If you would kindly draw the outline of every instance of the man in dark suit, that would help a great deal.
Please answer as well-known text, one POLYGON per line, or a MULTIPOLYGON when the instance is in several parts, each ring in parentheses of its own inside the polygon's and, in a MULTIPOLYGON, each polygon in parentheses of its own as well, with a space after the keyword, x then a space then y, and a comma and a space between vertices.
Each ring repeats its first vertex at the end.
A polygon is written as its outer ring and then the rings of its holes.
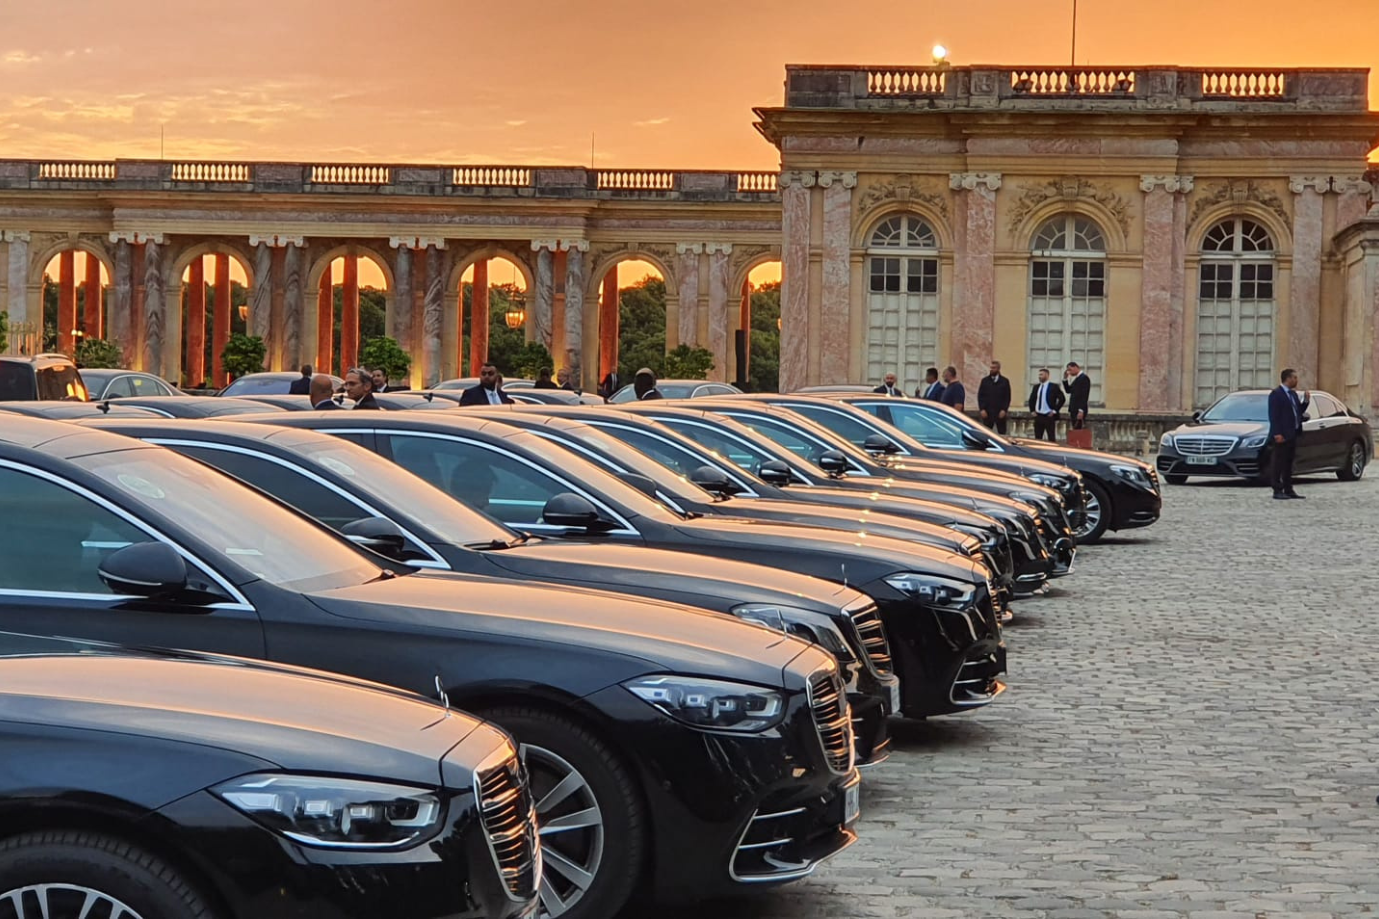
POLYGON ((560 387, 551 379, 552 372, 550 368, 541 368, 538 373, 538 377, 534 384, 534 389, 556 389, 560 387))
POLYGON ((916 390, 916 398, 934 401, 940 401, 945 386, 940 381, 938 368, 930 367, 926 372, 924 385, 916 390))
POLYGON ((884 375, 883 383, 872 391, 876 394, 883 394, 892 397, 903 397, 903 393, 897 388, 897 377, 895 373, 890 372, 884 375))
POLYGON ((1090 395, 1091 381, 1076 361, 1070 361, 1066 366, 1063 386, 1068 394, 1068 404, 1071 428, 1080 430, 1086 426, 1090 395))
POLYGON ((304 364, 301 368, 301 377, 291 382, 289 389, 289 394, 298 395, 310 394, 313 374, 313 366, 304 364))
POLYGON ((373 393, 373 377, 367 368, 353 368, 345 374, 345 395, 354 401, 354 410, 381 410, 381 406, 377 403, 373 393))
POLYGON ((1029 411, 1034 414, 1034 435, 1036 440, 1045 438, 1051 442, 1056 442, 1056 431, 1058 414, 1065 401, 1062 390, 1049 380, 1049 373, 1047 369, 1040 369, 1038 373, 1039 382, 1032 387, 1028 402, 1029 411))
POLYGON ((1310 391, 1306 392, 1300 401, 1297 395, 1298 375, 1295 369, 1287 368, 1280 373, 1281 385, 1270 392, 1268 403, 1271 449, 1271 475, 1274 500, 1304 498, 1294 491, 1292 479, 1298 437, 1301 432, 1305 413, 1310 404, 1310 391))
POLYGON ((481 368, 479 384, 464 391, 459 404, 463 406, 472 405, 489 405, 512 404, 512 400, 503 392, 499 383, 499 373, 494 365, 485 363, 481 368))
POLYGON ((965 411, 965 387, 958 381, 955 367, 950 365, 943 372, 944 387, 939 398, 940 402, 961 411, 965 411))
POLYGON ((1001 375, 1001 365, 999 361, 992 361, 990 367, 991 374, 979 384, 978 405, 981 421, 1001 435, 1007 434, 1008 413, 1012 399, 1010 381, 1001 375))
POLYGON ((373 386, 373 393, 383 393, 404 391, 409 388, 405 385, 392 385, 387 371, 381 368, 375 368, 372 370, 373 386))
POLYGON ((598 390, 598 394, 607 401, 621 388, 623 384, 617 371, 614 369, 608 373, 600 384, 598 390))
POLYGON ((317 374, 310 378, 310 386, 309 397, 314 410, 338 410, 342 407, 334 401, 333 382, 330 376, 326 374, 317 374))

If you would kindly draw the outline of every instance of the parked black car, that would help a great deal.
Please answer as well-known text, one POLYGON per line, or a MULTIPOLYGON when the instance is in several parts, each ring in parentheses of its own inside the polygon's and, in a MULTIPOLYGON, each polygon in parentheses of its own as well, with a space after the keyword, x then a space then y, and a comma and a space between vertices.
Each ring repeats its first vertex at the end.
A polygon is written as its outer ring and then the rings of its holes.
POLYGON ((1095 543, 1109 530, 1117 531, 1148 526, 1159 520, 1162 501, 1155 467, 1126 456, 1072 448, 1065 445, 999 435, 952 408, 927 400, 897 399, 889 400, 867 395, 842 395, 834 398, 869 412, 929 447, 937 449, 983 451, 1044 460, 1063 464, 1081 474, 1086 495, 1086 514, 1078 538, 1080 543, 1095 543))
POLYGON ((77 368, 67 356, 53 352, 31 356, 19 355, 0 355, 0 403, 15 401, 87 401, 87 389, 77 368))
POLYGON ((106 417, 163 417, 158 413, 139 407, 110 401, 90 402, 55 401, 34 401, 30 402, 10 402, 0 403, 0 412, 54 420, 75 420, 106 417))
POLYGON ((589 588, 700 607, 779 629, 816 643, 838 658, 852 707, 859 765, 875 765, 887 756, 886 716, 898 707, 899 682, 891 670, 889 649, 873 601, 857 591, 813 578, 742 562, 695 557, 637 546, 597 546, 525 536, 477 512, 372 451, 324 433, 221 421, 157 421, 97 426, 163 446, 203 462, 250 485, 352 539, 411 567, 589 588))
MULTIPOLYGON (((239 397, 254 394, 266 395, 271 394, 289 394, 292 383, 301 378, 301 373, 293 371, 277 371, 252 373, 237 378, 226 387, 218 392, 217 396, 228 397, 239 397)), ((344 379, 330 374, 333 390, 340 391, 343 387, 344 379)))
MULTIPOLYGON (((656 387, 665 399, 673 400, 710 397, 714 396, 740 394, 741 390, 730 384, 690 379, 666 379, 656 381, 656 387)), ((614 404, 637 402, 634 384, 629 383, 619 388, 608 401, 614 404)))
POLYGON ((116 369, 87 368, 80 371, 82 379, 88 390, 88 398, 92 401, 138 396, 167 396, 186 395, 181 391, 153 374, 136 371, 116 369))
POLYGON ((1006 533, 1012 553, 1014 590, 1028 594, 1042 587, 1056 568, 1051 550, 1028 508, 1006 499, 898 479, 891 476, 849 476, 849 460, 838 451, 825 450, 818 463, 725 415, 688 406, 656 402, 621 407, 627 414, 641 414, 705 444, 721 444, 726 456, 746 469, 756 465, 758 452, 788 465, 792 479, 818 487, 849 490, 861 495, 919 500, 977 514, 998 521, 1006 533), (751 444, 749 451, 737 446, 744 443, 751 444))
MULTIPOLYGON (((1204 411, 1194 413, 1193 421, 1162 435, 1156 467, 1170 484, 1183 485, 1190 476, 1245 478, 1267 483, 1271 467, 1268 409, 1268 390, 1247 390, 1227 394, 1204 411)), ((1373 435, 1369 423, 1327 392, 1311 391, 1311 400, 1297 444, 1295 471, 1298 475, 1331 472, 1344 482, 1360 479, 1373 455, 1373 435)))
POLYGON ((280 407, 246 399, 206 396, 179 395, 159 397, 139 396, 118 399, 118 406, 138 407, 166 418, 209 418, 226 416, 271 413, 286 411, 280 407))
POLYGON ((514 745, 504 733, 466 714, 379 685, 295 668, 253 665, 243 659, 125 650, 109 645, 0 632, 0 915, 17 919, 280 919, 388 916, 397 919, 483 919, 534 916, 541 865, 532 796, 514 745))
MULTIPOLYGON (((709 612, 602 592, 429 572, 401 574, 327 529, 188 457, 88 427, 16 417, 0 427, 0 506, 24 523, 24 536, 0 554, 0 618, 17 630, 52 632, 86 639, 234 654, 341 672, 421 693, 436 693, 510 731, 522 747, 543 840, 542 904, 547 913, 581 919, 614 915, 637 889, 678 899, 801 877, 854 840, 858 785, 848 705, 835 659, 799 638, 709 612)), ((371 412, 370 419, 435 417, 448 413, 371 412)))
POLYGON ((884 537, 857 538, 825 529, 678 513, 589 461, 535 435, 501 424, 498 412, 473 411, 450 413, 374 413, 341 417, 340 413, 293 414, 281 424, 331 432, 376 451, 467 504, 519 530, 584 542, 620 542, 756 563, 855 587, 878 604, 901 687, 900 713, 912 717, 958 711, 987 704, 1004 690, 1005 652, 988 568, 973 559, 884 537))

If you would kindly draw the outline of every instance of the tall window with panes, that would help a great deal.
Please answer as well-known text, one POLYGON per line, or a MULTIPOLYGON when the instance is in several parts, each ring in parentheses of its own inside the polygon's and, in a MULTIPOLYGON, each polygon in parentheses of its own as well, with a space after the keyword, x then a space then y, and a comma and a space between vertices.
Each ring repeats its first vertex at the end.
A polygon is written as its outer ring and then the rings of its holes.
POLYGON ((1053 379, 1061 379, 1063 367, 1070 361, 1077 361, 1092 381, 1090 400, 1094 405, 1102 402, 1107 273, 1105 237, 1099 226, 1088 217, 1065 213, 1045 223, 1032 240, 1028 301, 1027 356, 1031 376, 1040 368, 1048 368, 1053 379))
POLYGON ((922 382, 925 368, 937 364, 939 313, 939 251, 937 238, 931 226, 915 215, 896 215, 880 222, 868 237, 867 380, 880 381, 887 372, 895 372, 902 388, 910 392, 922 382))
POLYGON ((1251 219, 1234 217, 1213 225, 1204 238, 1199 267, 1196 364, 1194 404, 1204 407, 1233 390, 1271 387, 1276 383, 1274 358, 1276 306, 1275 291, 1277 274, 1274 242, 1265 228, 1251 219))

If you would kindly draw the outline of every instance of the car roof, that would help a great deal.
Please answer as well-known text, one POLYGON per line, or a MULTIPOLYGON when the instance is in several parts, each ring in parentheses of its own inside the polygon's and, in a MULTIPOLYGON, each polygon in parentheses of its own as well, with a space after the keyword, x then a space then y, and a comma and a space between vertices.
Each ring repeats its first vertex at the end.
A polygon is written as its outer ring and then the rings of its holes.
POLYGON ((201 419, 171 419, 155 417, 144 419, 125 418, 108 420, 99 418, 87 419, 77 423, 81 426, 133 436, 155 435, 172 439, 179 436, 202 440, 212 440, 223 443, 272 444, 286 447, 297 444, 335 442, 336 438, 315 431, 236 421, 201 419))
POLYGON ((62 363, 75 365, 73 360, 66 355, 59 353, 42 353, 35 355, 18 355, 12 354, 0 355, 0 361, 11 363, 44 364, 62 363))
POLYGON ((80 402, 61 400, 35 400, 30 401, 0 402, 0 410, 10 415, 20 415, 57 420, 78 419, 90 417, 104 417, 111 415, 130 417, 157 417, 156 413, 136 405, 121 405, 117 402, 106 401, 80 402))
POLYGON ((96 453, 148 447, 126 437, 83 425, 61 421, 16 415, 13 420, 7 418, 0 428, 0 443, 41 451, 47 455, 65 459, 96 453))

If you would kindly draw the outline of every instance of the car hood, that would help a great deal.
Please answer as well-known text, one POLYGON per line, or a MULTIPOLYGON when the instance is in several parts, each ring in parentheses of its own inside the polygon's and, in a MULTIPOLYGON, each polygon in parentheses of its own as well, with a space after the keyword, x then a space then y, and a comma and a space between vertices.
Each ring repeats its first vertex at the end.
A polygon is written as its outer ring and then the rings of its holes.
POLYGON ((446 711, 418 697, 388 689, 362 690, 363 682, 306 676, 307 671, 262 667, 229 658, 163 659, 142 656, 98 653, 61 656, 34 656, 0 660, 0 719, 107 732, 218 748, 258 758, 279 768, 296 771, 350 772, 438 785, 441 758, 482 724, 464 713, 446 711))
POLYGON ((1106 472, 1111 464, 1142 464, 1140 460, 1099 451, 1068 447, 1064 445, 1019 438, 1015 441, 1022 447, 1038 454, 1040 458, 1061 463, 1075 469, 1095 468, 1106 472))
POLYGON ((621 681, 657 671, 743 680, 770 686, 781 686, 784 668, 810 646, 802 640, 704 610, 673 603, 631 598, 605 591, 515 583, 509 580, 440 573, 420 573, 311 595, 315 604, 340 617, 378 621, 432 633, 439 638, 451 632, 458 641, 452 667, 462 671, 466 635, 488 646, 503 642, 555 653, 568 662, 573 691, 585 695, 621 681))
POLYGON ((943 521, 938 525, 947 526, 958 524, 979 527, 989 527, 997 525, 994 520, 976 511, 924 498, 887 494, 877 491, 868 492, 860 488, 808 487, 793 486, 787 493, 801 503, 812 503, 816 501, 825 505, 837 502, 846 507, 856 507, 860 501, 880 511, 900 516, 923 515, 923 519, 943 521))
POLYGON ((595 588, 606 587, 619 593, 651 592, 683 595, 687 604, 725 612, 742 603, 775 603, 795 606, 833 614, 862 596, 841 585, 772 567, 649 548, 601 542, 577 542, 549 539, 507 549, 483 552, 485 558, 499 568, 524 577, 542 578, 549 576, 595 588))
POLYGON ((724 515, 766 520, 785 520, 807 525, 918 541, 927 545, 938 545, 959 552, 964 535, 946 527, 914 520, 888 513, 884 508, 868 506, 850 508, 798 501, 746 498, 740 498, 718 505, 724 515))
POLYGON ((831 580, 852 584, 864 584, 900 571, 914 570, 979 583, 985 583, 985 573, 968 558, 946 550, 928 547, 888 537, 737 518, 706 518, 678 522, 675 527, 682 535, 698 541, 709 542, 737 552, 762 552, 771 555, 772 564, 831 580))
POLYGON ((1243 438, 1268 432, 1269 426, 1268 422, 1258 422, 1242 421, 1240 422, 1222 422, 1190 423, 1181 425, 1169 432, 1174 436, 1182 434, 1194 434, 1243 438))

